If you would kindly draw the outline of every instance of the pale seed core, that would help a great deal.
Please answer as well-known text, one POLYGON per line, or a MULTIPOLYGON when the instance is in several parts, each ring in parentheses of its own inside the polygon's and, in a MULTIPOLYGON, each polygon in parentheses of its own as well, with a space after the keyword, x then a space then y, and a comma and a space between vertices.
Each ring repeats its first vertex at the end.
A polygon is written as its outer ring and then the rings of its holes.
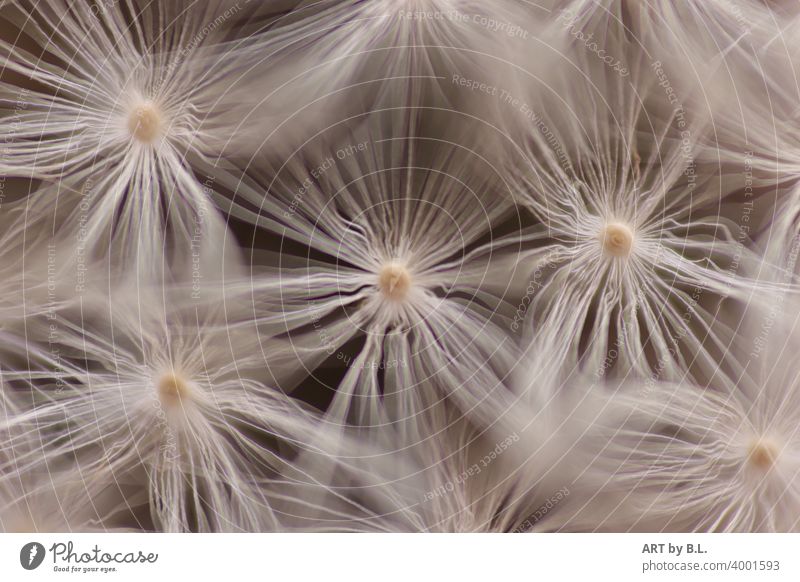
POLYGON ((396 262, 390 262, 383 267, 379 275, 379 288, 386 298, 395 301, 402 301, 406 296, 410 289, 412 281, 411 275, 405 266, 396 262))
POLYGON ((143 143, 151 143, 161 134, 162 124, 162 118, 160 113, 156 107, 152 104, 145 104, 135 107, 128 120, 128 128, 132 136, 139 141, 143 143))
POLYGON ((158 381, 157 388, 159 398, 162 404, 169 407, 175 406, 188 397, 190 390, 188 383, 183 377, 173 372, 169 372, 164 374, 158 381))
POLYGON ((604 228, 601 237, 603 249, 608 256, 620 258, 625 258, 629 256, 632 249, 634 236, 631 228, 624 224, 620 223, 607 223, 604 228))
POLYGON ((775 447, 773 443, 765 440, 758 440, 750 446, 748 460, 753 467, 766 471, 774 465, 777 455, 775 447))

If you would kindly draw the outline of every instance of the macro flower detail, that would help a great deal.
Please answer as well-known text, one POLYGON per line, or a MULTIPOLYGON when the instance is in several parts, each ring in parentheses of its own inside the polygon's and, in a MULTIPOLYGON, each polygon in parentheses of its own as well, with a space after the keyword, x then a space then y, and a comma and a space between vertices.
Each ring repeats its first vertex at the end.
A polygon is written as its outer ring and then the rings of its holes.
MULTIPOLYGON (((800 142, 797 135, 800 8, 783 0, 120 0, 0 0, 0 530, 4 532, 495 532, 797 532, 800 528, 800 386, 795 362, 800 286, 800 142)), ((110 555, 65 541, 52 551, 54 571, 77 571, 87 555, 110 555)), ((301 578, 330 564, 311 537, 292 573, 301 578)), ((239 536, 235 567, 265 561, 239 536)), ((595 565, 592 560, 560 560, 548 557, 560 574, 595 565)), ((475 561, 434 560, 456 577, 475 561)), ((643 573, 684 563, 644 558, 643 573)), ((280 571, 291 552, 269 552, 269 568, 280 571)), ((497 559, 481 563, 496 578, 511 561, 497 559)), ((734 560, 767 572, 777 560, 734 560)), ((353 553, 348 576, 373 563, 353 553)), ((29 550, 40 542, 27 541, 19 564, 34 569, 29 550)))

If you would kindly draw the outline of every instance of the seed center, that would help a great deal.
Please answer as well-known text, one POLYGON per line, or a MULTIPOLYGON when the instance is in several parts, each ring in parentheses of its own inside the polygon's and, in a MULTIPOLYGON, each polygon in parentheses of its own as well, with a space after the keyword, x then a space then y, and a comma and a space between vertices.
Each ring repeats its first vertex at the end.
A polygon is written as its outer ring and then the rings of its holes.
POLYGON ((132 136, 139 141, 147 144, 151 143, 161 134, 162 126, 162 117, 158 109, 152 103, 147 103, 136 107, 131 113, 128 122, 128 128, 132 136))
POLYGON ((184 399, 188 398, 190 393, 190 388, 186 380, 175 372, 170 372, 163 375, 159 380, 157 384, 158 395, 161 402, 164 406, 173 407, 179 404, 184 399))
POLYGON ((405 298, 409 291, 412 283, 412 278, 408 270, 403 264, 396 262, 390 262, 383 267, 379 275, 379 288, 386 298, 395 301, 401 301, 405 298))
POLYGON ((619 258, 625 258, 629 256, 632 249, 634 237, 632 229, 625 224, 614 222, 606 224, 601 234, 602 245, 605 253, 609 256, 619 258))
POLYGON ((763 440, 758 440, 750 446, 748 457, 749 462, 756 468, 765 471, 769 469, 774 465, 777 455, 774 444, 771 442, 763 440))

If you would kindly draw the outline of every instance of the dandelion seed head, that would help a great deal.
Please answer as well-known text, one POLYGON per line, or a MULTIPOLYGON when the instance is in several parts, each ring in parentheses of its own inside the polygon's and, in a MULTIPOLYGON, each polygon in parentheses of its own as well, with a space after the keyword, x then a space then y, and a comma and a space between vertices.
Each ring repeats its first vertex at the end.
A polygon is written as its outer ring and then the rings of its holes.
POLYGON ((128 119, 128 129, 132 136, 141 143, 148 144, 152 143, 161 135, 163 126, 163 118, 161 112, 155 104, 151 103, 144 103, 134 107, 128 119))
POLYGON ((604 227, 601 233, 600 237, 603 249, 606 255, 615 258, 627 258, 631 253, 633 248, 634 238, 633 230, 628 225, 618 222, 608 222, 604 227))
POLYGON ((389 300, 399 302, 405 299, 410 289, 412 282, 412 278, 406 266, 402 263, 395 261, 391 261, 383 266, 380 272, 379 277, 378 287, 385 297, 389 300))

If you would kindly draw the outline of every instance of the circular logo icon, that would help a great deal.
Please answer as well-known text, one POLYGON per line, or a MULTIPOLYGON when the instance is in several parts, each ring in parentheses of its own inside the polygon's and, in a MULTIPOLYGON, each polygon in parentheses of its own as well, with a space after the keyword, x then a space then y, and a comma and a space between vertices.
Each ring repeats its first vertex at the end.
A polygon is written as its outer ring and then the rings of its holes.
POLYGON ((27 570, 33 570, 40 566, 45 557, 45 549, 43 545, 37 542, 30 542, 23 546, 20 552, 20 562, 23 568, 27 570))

